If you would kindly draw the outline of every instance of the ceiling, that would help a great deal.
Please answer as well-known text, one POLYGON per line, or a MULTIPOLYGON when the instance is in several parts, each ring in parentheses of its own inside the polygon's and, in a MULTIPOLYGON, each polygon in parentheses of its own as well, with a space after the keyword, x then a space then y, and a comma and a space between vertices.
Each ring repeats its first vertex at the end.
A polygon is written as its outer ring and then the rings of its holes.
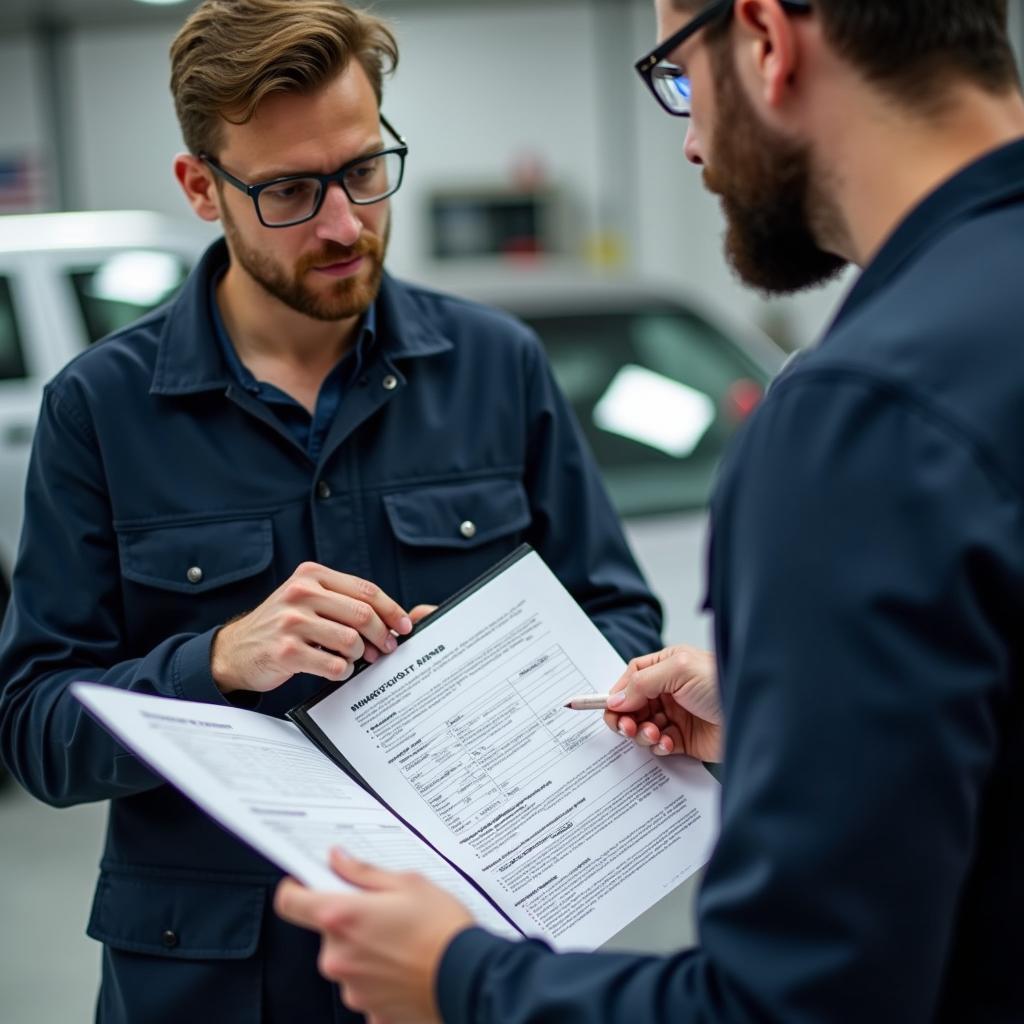
MULTIPOLYGON (((0 0, 0 32, 21 31, 35 27, 74 28, 84 26, 108 26, 167 22, 179 25, 190 10, 196 6, 197 0, 185 0, 179 3, 163 6, 141 3, 136 0, 0 0)), ((361 6, 371 7, 381 13, 405 6, 479 5, 486 3, 496 6, 511 0, 376 0, 370 3, 365 0, 357 0, 361 6)), ((545 0, 531 0, 539 4, 545 0)))

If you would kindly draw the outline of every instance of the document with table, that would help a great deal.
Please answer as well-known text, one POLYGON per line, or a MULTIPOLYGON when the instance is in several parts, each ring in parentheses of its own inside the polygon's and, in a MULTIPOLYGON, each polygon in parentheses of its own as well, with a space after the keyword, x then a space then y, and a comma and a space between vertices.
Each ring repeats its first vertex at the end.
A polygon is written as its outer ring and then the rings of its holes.
POLYGON ((482 925, 505 934, 540 936, 559 949, 593 949, 607 940, 706 863, 717 833, 718 785, 700 763, 681 757, 657 758, 605 728, 600 712, 576 712, 562 707, 570 695, 607 689, 623 671, 623 662, 534 551, 524 547, 421 624, 394 652, 291 712, 296 725, 237 709, 143 696, 89 684, 75 684, 74 692, 121 741, 219 821, 306 884, 326 888, 345 887, 326 867, 326 853, 334 844, 380 866, 421 871, 468 903, 482 925))

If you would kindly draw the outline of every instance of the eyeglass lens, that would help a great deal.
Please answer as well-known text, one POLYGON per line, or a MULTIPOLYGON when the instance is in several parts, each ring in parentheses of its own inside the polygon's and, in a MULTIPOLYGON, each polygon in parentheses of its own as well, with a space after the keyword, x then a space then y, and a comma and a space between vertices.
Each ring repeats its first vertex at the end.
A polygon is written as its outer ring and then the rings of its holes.
POLYGON ((651 77, 659 98, 666 108, 675 113, 689 113, 691 105, 691 80, 676 67, 672 65, 662 64, 652 69, 651 77))
MULTIPOLYGON (((320 180, 315 178, 299 178, 286 180, 261 190, 258 195, 259 211, 264 223, 275 226, 291 224, 310 218, 319 205, 323 186, 320 180)), ((383 199, 395 192, 401 181, 403 159, 399 153, 389 153, 370 157, 351 166, 337 179, 352 202, 359 204, 369 204, 383 199)))

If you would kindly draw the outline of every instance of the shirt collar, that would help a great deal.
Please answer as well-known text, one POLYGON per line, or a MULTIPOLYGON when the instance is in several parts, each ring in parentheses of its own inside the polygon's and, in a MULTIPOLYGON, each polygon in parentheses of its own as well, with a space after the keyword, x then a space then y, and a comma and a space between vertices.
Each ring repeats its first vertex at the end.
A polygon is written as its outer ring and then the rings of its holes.
POLYGON ((949 231, 989 209, 1024 198, 1024 139, 1003 146, 985 155, 956 174, 931 193, 910 212, 890 236, 856 282, 827 332, 826 337, 880 291, 890 284, 905 265, 949 231))

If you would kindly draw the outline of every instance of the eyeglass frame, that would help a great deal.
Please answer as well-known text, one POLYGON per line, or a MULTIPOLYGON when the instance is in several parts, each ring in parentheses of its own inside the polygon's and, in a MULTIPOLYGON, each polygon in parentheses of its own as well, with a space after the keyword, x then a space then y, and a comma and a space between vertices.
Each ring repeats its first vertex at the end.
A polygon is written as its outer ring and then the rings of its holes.
MULTIPOLYGON (((654 70, 687 40, 703 28, 730 13, 736 0, 714 0, 703 8, 688 22, 634 64, 635 69, 660 106, 670 115, 678 117, 691 117, 691 110, 679 111, 671 109, 660 95, 654 82, 654 70)), ((813 9, 810 0, 779 0, 780 6, 793 12, 808 13, 813 9)), ((680 72, 680 77, 687 77, 680 72)))
POLYGON ((353 205, 368 206, 383 201, 396 193, 400 187, 404 178, 405 159, 408 153, 408 145, 404 137, 397 132, 384 116, 380 113, 380 123, 400 144, 350 160, 332 174, 309 172, 280 176, 266 181, 250 184, 236 177, 222 167, 219 162, 208 154, 200 152, 197 157, 222 179, 247 195, 252 201, 260 224, 270 229, 293 227, 315 218, 321 210, 331 184, 336 182, 353 205), (289 182, 289 181, 316 180, 320 183, 320 193, 311 213, 300 219, 281 224, 270 224, 264 218, 260 208, 259 196, 267 188, 289 182), (402 158, 397 184, 382 196, 369 200, 356 199, 350 193, 343 176, 354 167, 366 161, 388 156, 396 153, 402 158))

